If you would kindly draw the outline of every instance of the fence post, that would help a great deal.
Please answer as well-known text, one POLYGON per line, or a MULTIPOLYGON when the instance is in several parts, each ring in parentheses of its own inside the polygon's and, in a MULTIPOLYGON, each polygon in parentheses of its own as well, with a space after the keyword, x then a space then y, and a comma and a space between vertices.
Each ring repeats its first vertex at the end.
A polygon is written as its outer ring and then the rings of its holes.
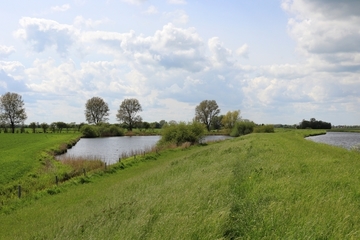
POLYGON ((55 176, 56 184, 57 186, 58 184, 58 176, 55 176))
POLYGON ((107 170, 107 163, 105 161, 105 170, 107 170))
POLYGON ((18 197, 21 198, 21 185, 19 185, 18 188, 18 197))
POLYGON ((86 172, 85 168, 83 168, 83 172, 84 176, 86 176, 86 172))

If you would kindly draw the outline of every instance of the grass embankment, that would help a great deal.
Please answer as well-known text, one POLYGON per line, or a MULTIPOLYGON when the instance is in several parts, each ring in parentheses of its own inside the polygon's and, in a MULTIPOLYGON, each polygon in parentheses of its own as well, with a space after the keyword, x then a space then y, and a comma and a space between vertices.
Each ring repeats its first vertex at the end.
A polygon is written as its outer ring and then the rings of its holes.
POLYGON ((341 239, 360 239, 360 154, 335 147, 304 140, 304 135, 317 132, 309 130, 296 130, 269 134, 253 134, 218 143, 212 143, 207 146, 198 146, 187 149, 167 150, 158 155, 154 154, 135 158, 138 163, 124 162, 129 168, 99 177, 95 175, 88 177, 88 184, 73 186, 64 184, 59 186, 59 194, 44 196, 9 213, 0 215, 0 235, 2 239, 215 239, 223 238, 228 239, 242 238, 249 239, 341 239))
POLYGON ((37 188, 43 188, 47 186, 47 178, 51 177, 52 184, 54 181, 54 176, 60 172, 64 172, 66 167, 53 160, 54 154, 63 152, 70 146, 76 143, 81 135, 77 133, 78 134, 0 134, 0 208, 4 204, 4 200, 16 196, 16 192, 12 188, 16 188, 18 184, 24 184, 24 194, 37 188))
POLYGON ((360 128, 331 128, 333 129, 329 129, 326 131, 331 132, 351 132, 360 133, 360 128))

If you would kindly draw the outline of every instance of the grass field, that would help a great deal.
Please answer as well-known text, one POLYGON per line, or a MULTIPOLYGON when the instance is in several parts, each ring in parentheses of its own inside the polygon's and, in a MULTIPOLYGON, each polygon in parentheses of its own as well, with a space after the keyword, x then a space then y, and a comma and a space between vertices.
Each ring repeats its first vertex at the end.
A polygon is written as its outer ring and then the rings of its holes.
POLYGON ((38 198, 15 200, 11 211, 0 211, 0 239, 7 239, 360 239, 360 153, 305 140, 303 136, 319 132, 310 130, 290 130, 267 134, 252 134, 223 142, 183 149, 166 150, 158 155, 152 154, 125 161, 125 169, 121 170, 115 165, 110 173, 88 175, 85 181, 77 181, 76 184, 64 183, 38 198))
POLYGON ((19 184, 23 185, 25 188, 24 194, 47 187, 50 181, 54 182, 54 177, 57 173, 64 172, 68 168, 54 161, 53 155, 55 152, 64 151, 70 145, 74 144, 80 136, 80 134, 15 134, 7 133, 5 134, 0 134, 0 208, 8 202, 9 198, 13 198, 17 195, 14 190, 19 184))

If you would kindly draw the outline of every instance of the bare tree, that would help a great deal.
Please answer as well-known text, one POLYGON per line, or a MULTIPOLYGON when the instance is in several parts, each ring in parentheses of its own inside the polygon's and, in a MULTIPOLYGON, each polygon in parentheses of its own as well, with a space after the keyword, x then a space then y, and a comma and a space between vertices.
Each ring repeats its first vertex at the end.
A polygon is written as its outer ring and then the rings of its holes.
POLYGON ((19 124, 23 124, 27 117, 24 106, 24 103, 21 96, 20 95, 16 93, 12 93, 8 92, 0 97, 0 119, 10 125, 13 134, 15 131, 15 125, 19 124))
POLYGON ((126 124, 129 131, 133 131, 132 130, 135 124, 142 121, 142 117, 138 115, 137 116, 138 112, 142 111, 142 107, 137 99, 125 99, 121 104, 117 114, 116 116, 118 121, 119 121, 126 124))
POLYGON ((219 109, 217 104, 215 100, 203 100, 195 109, 195 120, 196 120, 205 124, 208 131, 210 131, 210 127, 212 123, 214 117, 218 115, 220 113, 220 109, 219 109))
POLYGON ((97 124, 101 122, 105 122, 108 120, 107 116, 109 116, 109 108, 107 103, 105 103, 103 99, 99 97, 94 97, 90 99, 86 103, 85 107, 86 107, 85 111, 86 121, 87 121, 91 124, 92 123, 97 124))

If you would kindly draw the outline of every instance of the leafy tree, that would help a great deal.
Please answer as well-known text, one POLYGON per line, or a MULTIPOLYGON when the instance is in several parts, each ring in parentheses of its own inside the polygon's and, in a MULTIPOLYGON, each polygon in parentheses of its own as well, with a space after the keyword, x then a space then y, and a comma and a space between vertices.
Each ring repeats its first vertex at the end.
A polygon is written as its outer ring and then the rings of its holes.
POLYGON ((13 134, 15 131, 15 125, 23 123, 27 118, 26 111, 25 113, 24 103, 21 96, 20 95, 16 93, 12 93, 8 92, 0 97, 0 120, 4 121, 9 124, 11 128, 13 134))
POLYGON ((220 112, 220 110, 215 100, 203 100, 195 109, 195 120, 204 123, 208 131, 210 131, 210 127, 213 121, 215 116, 217 116, 220 112))
POLYGON ((150 123, 146 122, 143 122, 142 125, 146 132, 150 127, 150 123))
POLYGON ((318 121, 314 118, 311 118, 310 121, 304 120, 299 124, 298 128, 303 129, 309 128, 314 129, 331 129, 332 124, 328 122, 318 121))
POLYGON ((48 124, 44 122, 44 123, 41 124, 41 128, 42 128, 44 133, 46 133, 46 132, 49 127, 49 125, 48 124))
POLYGON ((91 124, 92 123, 97 124, 101 122, 105 122, 108 120, 107 116, 109 116, 109 108, 107 103, 105 103, 103 99, 99 97, 93 97, 87 101, 85 107, 86 107, 85 111, 86 121, 91 124))
POLYGON ((228 111, 224 117, 223 116, 221 123, 222 121, 223 126, 227 129, 232 129, 235 125, 235 123, 241 120, 240 111, 241 110, 238 110, 234 111, 228 111))
POLYGON ((138 115, 137 116, 138 112, 142 111, 142 107, 137 99, 125 99, 121 104, 117 114, 116 116, 118 121, 124 123, 127 127, 129 131, 133 131, 132 130, 135 124, 142 121, 142 117, 138 115))
POLYGON ((164 120, 162 120, 158 123, 160 124, 160 128, 162 128, 167 122, 164 120))
POLYGON ((54 132, 55 134, 56 128, 56 124, 57 126, 56 122, 54 122, 50 124, 50 128, 53 134, 54 132))
POLYGON ((56 122, 56 128, 57 128, 59 133, 61 133, 63 128, 66 128, 67 126, 68 125, 64 122, 56 122))
POLYGON ((213 119, 211 126, 211 129, 216 130, 220 130, 223 125, 222 122, 222 118, 223 120, 224 115, 218 115, 220 116, 215 116, 213 119))
POLYGON ((34 134, 37 126, 35 122, 31 122, 29 125, 29 126, 32 130, 32 131, 34 134))

